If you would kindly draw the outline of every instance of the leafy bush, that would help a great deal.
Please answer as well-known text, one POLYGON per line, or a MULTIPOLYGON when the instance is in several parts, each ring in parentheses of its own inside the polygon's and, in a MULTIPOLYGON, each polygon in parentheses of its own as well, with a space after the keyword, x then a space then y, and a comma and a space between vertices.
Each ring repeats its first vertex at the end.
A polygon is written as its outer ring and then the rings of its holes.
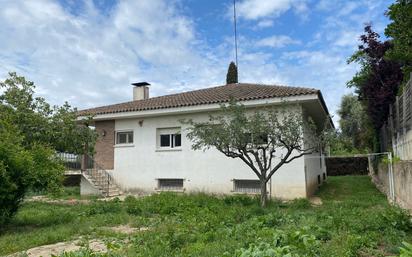
POLYGON ((136 215, 140 215, 142 212, 141 204, 140 203, 135 197, 129 196, 127 198, 126 196, 124 203, 126 207, 126 212, 129 214, 136 215))
POLYGON ((289 207, 296 209, 306 209, 311 207, 311 204, 308 199, 304 198, 293 199, 289 204, 289 207))
POLYGON ((121 212, 122 210, 122 206, 120 200, 117 198, 114 199, 109 201, 101 201, 97 200, 88 206, 88 208, 85 212, 85 216, 90 216, 98 214, 117 213, 121 212))
MULTIPOLYGON (((319 242, 314 235, 309 234, 303 230, 289 231, 277 230, 274 234, 272 243, 262 242, 257 244, 253 243, 246 249, 241 249, 238 254, 239 257, 256 257, 260 256, 267 257, 275 257, 292 256, 296 257, 305 256, 315 256, 318 252, 319 242)), ((257 241, 262 241, 262 239, 258 239, 257 241)))
POLYGON ((57 188, 62 176, 63 168, 57 160, 53 159, 53 152, 50 148, 37 144, 26 150, 22 145, 23 138, 12 124, 7 122, 7 118, 4 114, 0 116, 0 225, 4 224, 16 213, 18 208, 26 193, 29 189, 48 188, 57 188))
POLYGON ((382 215, 383 220, 388 224, 391 224, 394 228, 399 229, 405 231, 411 230, 412 228, 412 223, 411 218, 412 218, 408 211, 402 209, 397 207, 391 207, 393 208, 388 208, 382 215))
POLYGON ((406 243, 408 242, 403 242, 403 247, 400 248, 400 253, 399 257, 412 257, 412 244, 406 243))
POLYGON ((257 198, 242 194, 238 195, 230 195, 226 196, 223 198, 224 202, 228 205, 235 205, 250 206, 258 203, 258 202, 257 198))

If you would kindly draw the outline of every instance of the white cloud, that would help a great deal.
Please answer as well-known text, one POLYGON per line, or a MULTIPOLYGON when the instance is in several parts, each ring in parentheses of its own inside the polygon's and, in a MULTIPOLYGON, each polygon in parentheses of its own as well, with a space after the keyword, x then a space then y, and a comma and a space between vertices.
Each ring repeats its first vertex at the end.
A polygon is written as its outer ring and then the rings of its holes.
POLYGON ((173 4, 159 0, 121 1, 106 16, 93 6, 91 1, 86 2, 88 6, 81 15, 75 15, 70 13, 55 1, 49 0, 37 1, 13 1, 3 2, 0 12, 0 32, 4 40, 0 40, 0 77, 4 77, 7 71, 14 70, 32 80, 38 85, 37 92, 54 104, 62 104, 64 100, 82 108, 131 100, 131 82, 140 81, 148 81, 153 84, 151 95, 158 95, 185 89, 210 85, 224 82, 225 68, 215 64, 221 59, 198 49, 207 48, 197 41, 191 20, 180 14, 173 4))
POLYGON ((260 28, 265 28, 272 27, 274 23, 274 21, 272 20, 266 19, 268 20, 262 20, 257 23, 257 27, 260 28))
POLYGON ((237 12, 240 18, 243 18, 249 20, 255 20, 263 18, 274 17, 278 17, 278 16, 292 8, 296 9, 297 13, 302 14, 308 11, 307 7, 302 0, 244 0, 239 2, 237 6, 237 12))
POLYGON ((288 45, 293 45, 302 43, 298 40, 295 40, 285 35, 275 35, 273 36, 261 39, 256 42, 256 46, 265 47, 280 48, 284 47, 288 45))

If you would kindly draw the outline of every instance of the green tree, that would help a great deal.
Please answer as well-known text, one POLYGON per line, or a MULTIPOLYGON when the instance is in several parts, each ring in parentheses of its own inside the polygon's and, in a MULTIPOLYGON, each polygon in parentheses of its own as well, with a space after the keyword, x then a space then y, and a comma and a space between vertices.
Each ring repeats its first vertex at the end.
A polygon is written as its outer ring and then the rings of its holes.
MULTIPOLYGON (((50 146, 57 151, 76 153, 83 153, 85 143, 92 147, 96 139, 96 135, 93 130, 82 124, 76 123, 76 110, 67 103, 60 107, 56 106, 51 107, 43 98, 34 96, 35 86, 33 82, 29 81, 13 72, 12 71, 4 82, 0 82, 0 86, 4 91, 0 96, 0 112, 7 112, 11 123, 15 125, 25 139, 22 142, 25 147, 29 147, 37 143, 46 144, 50 146)), ((90 153, 94 150, 90 148, 90 153)))
POLYGON ((226 84, 238 83, 238 72, 236 64, 233 62, 231 62, 228 68, 226 79, 226 84))
POLYGON ((197 122, 190 120, 183 122, 190 125, 188 129, 188 137, 193 143, 192 148, 196 150, 205 150, 211 148, 216 149, 227 157, 239 159, 243 161, 256 175, 259 178, 261 187, 261 197, 260 199, 262 207, 266 206, 267 198, 267 183, 274 173, 285 164, 287 164, 298 158, 316 151, 321 143, 319 134, 316 130, 316 126, 310 121, 305 121, 299 111, 294 111, 294 106, 285 107, 278 109, 270 108, 263 110, 257 110, 253 113, 247 114, 244 106, 235 102, 230 102, 228 106, 221 105, 221 115, 211 116, 208 122, 197 122))
POLYGON ((340 117, 339 123, 341 132, 338 137, 341 138, 343 145, 346 145, 348 152, 360 152, 367 151, 367 149, 371 150, 374 146, 369 143, 373 141, 373 132, 371 132, 372 127, 370 125, 369 118, 366 113, 362 104, 355 95, 351 94, 342 96, 341 104, 338 113, 340 117))
POLYGON ((16 212, 24 196, 28 190, 57 190, 61 184, 64 168, 56 155, 56 151, 68 151, 74 153, 83 153, 84 146, 88 143, 93 147, 96 136, 93 130, 85 126, 81 126, 77 124, 75 111, 67 103, 61 107, 56 106, 52 107, 42 98, 34 96, 35 84, 14 73, 10 73, 8 78, 4 82, 0 82, 0 88, 4 90, 0 95, 0 225, 6 223, 16 212))
POLYGON ((393 60, 401 62, 404 76, 404 83, 409 80, 410 72, 412 72, 412 0, 398 0, 390 6, 386 14, 391 21, 387 26, 385 30, 385 35, 391 39, 393 46, 386 54, 386 56, 393 60))
POLYGON ((18 128, 11 123, 5 112, 0 114, 0 225, 5 224, 17 211, 20 204, 28 190, 36 190, 43 189, 55 190, 60 186, 62 177, 63 167, 58 159, 56 159, 53 149, 43 145, 35 144, 28 148, 24 147, 24 137, 20 134, 18 128))

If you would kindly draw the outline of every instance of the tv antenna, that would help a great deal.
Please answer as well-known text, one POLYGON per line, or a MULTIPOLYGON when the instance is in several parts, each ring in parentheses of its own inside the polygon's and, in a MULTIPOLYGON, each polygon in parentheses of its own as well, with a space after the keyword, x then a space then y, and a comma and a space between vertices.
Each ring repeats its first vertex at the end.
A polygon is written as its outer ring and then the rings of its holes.
POLYGON ((237 69, 238 71, 239 69, 238 64, 238 60, 237 39, 237 29, 236 12, 236 0, 233 0, 233 9, 234 25, 234 35, 235 51, 235 61, 237 69))

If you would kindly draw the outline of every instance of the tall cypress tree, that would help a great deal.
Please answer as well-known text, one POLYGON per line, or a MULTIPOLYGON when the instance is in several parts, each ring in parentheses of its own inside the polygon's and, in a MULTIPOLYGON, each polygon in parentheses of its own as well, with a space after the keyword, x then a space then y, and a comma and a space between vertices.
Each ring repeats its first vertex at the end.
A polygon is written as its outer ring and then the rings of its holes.
POLYGON ((228 69, 226 80, 226 82, 227 84, 238 83, 238 73, 236 64, 232 61, 229 66, 228 69))

